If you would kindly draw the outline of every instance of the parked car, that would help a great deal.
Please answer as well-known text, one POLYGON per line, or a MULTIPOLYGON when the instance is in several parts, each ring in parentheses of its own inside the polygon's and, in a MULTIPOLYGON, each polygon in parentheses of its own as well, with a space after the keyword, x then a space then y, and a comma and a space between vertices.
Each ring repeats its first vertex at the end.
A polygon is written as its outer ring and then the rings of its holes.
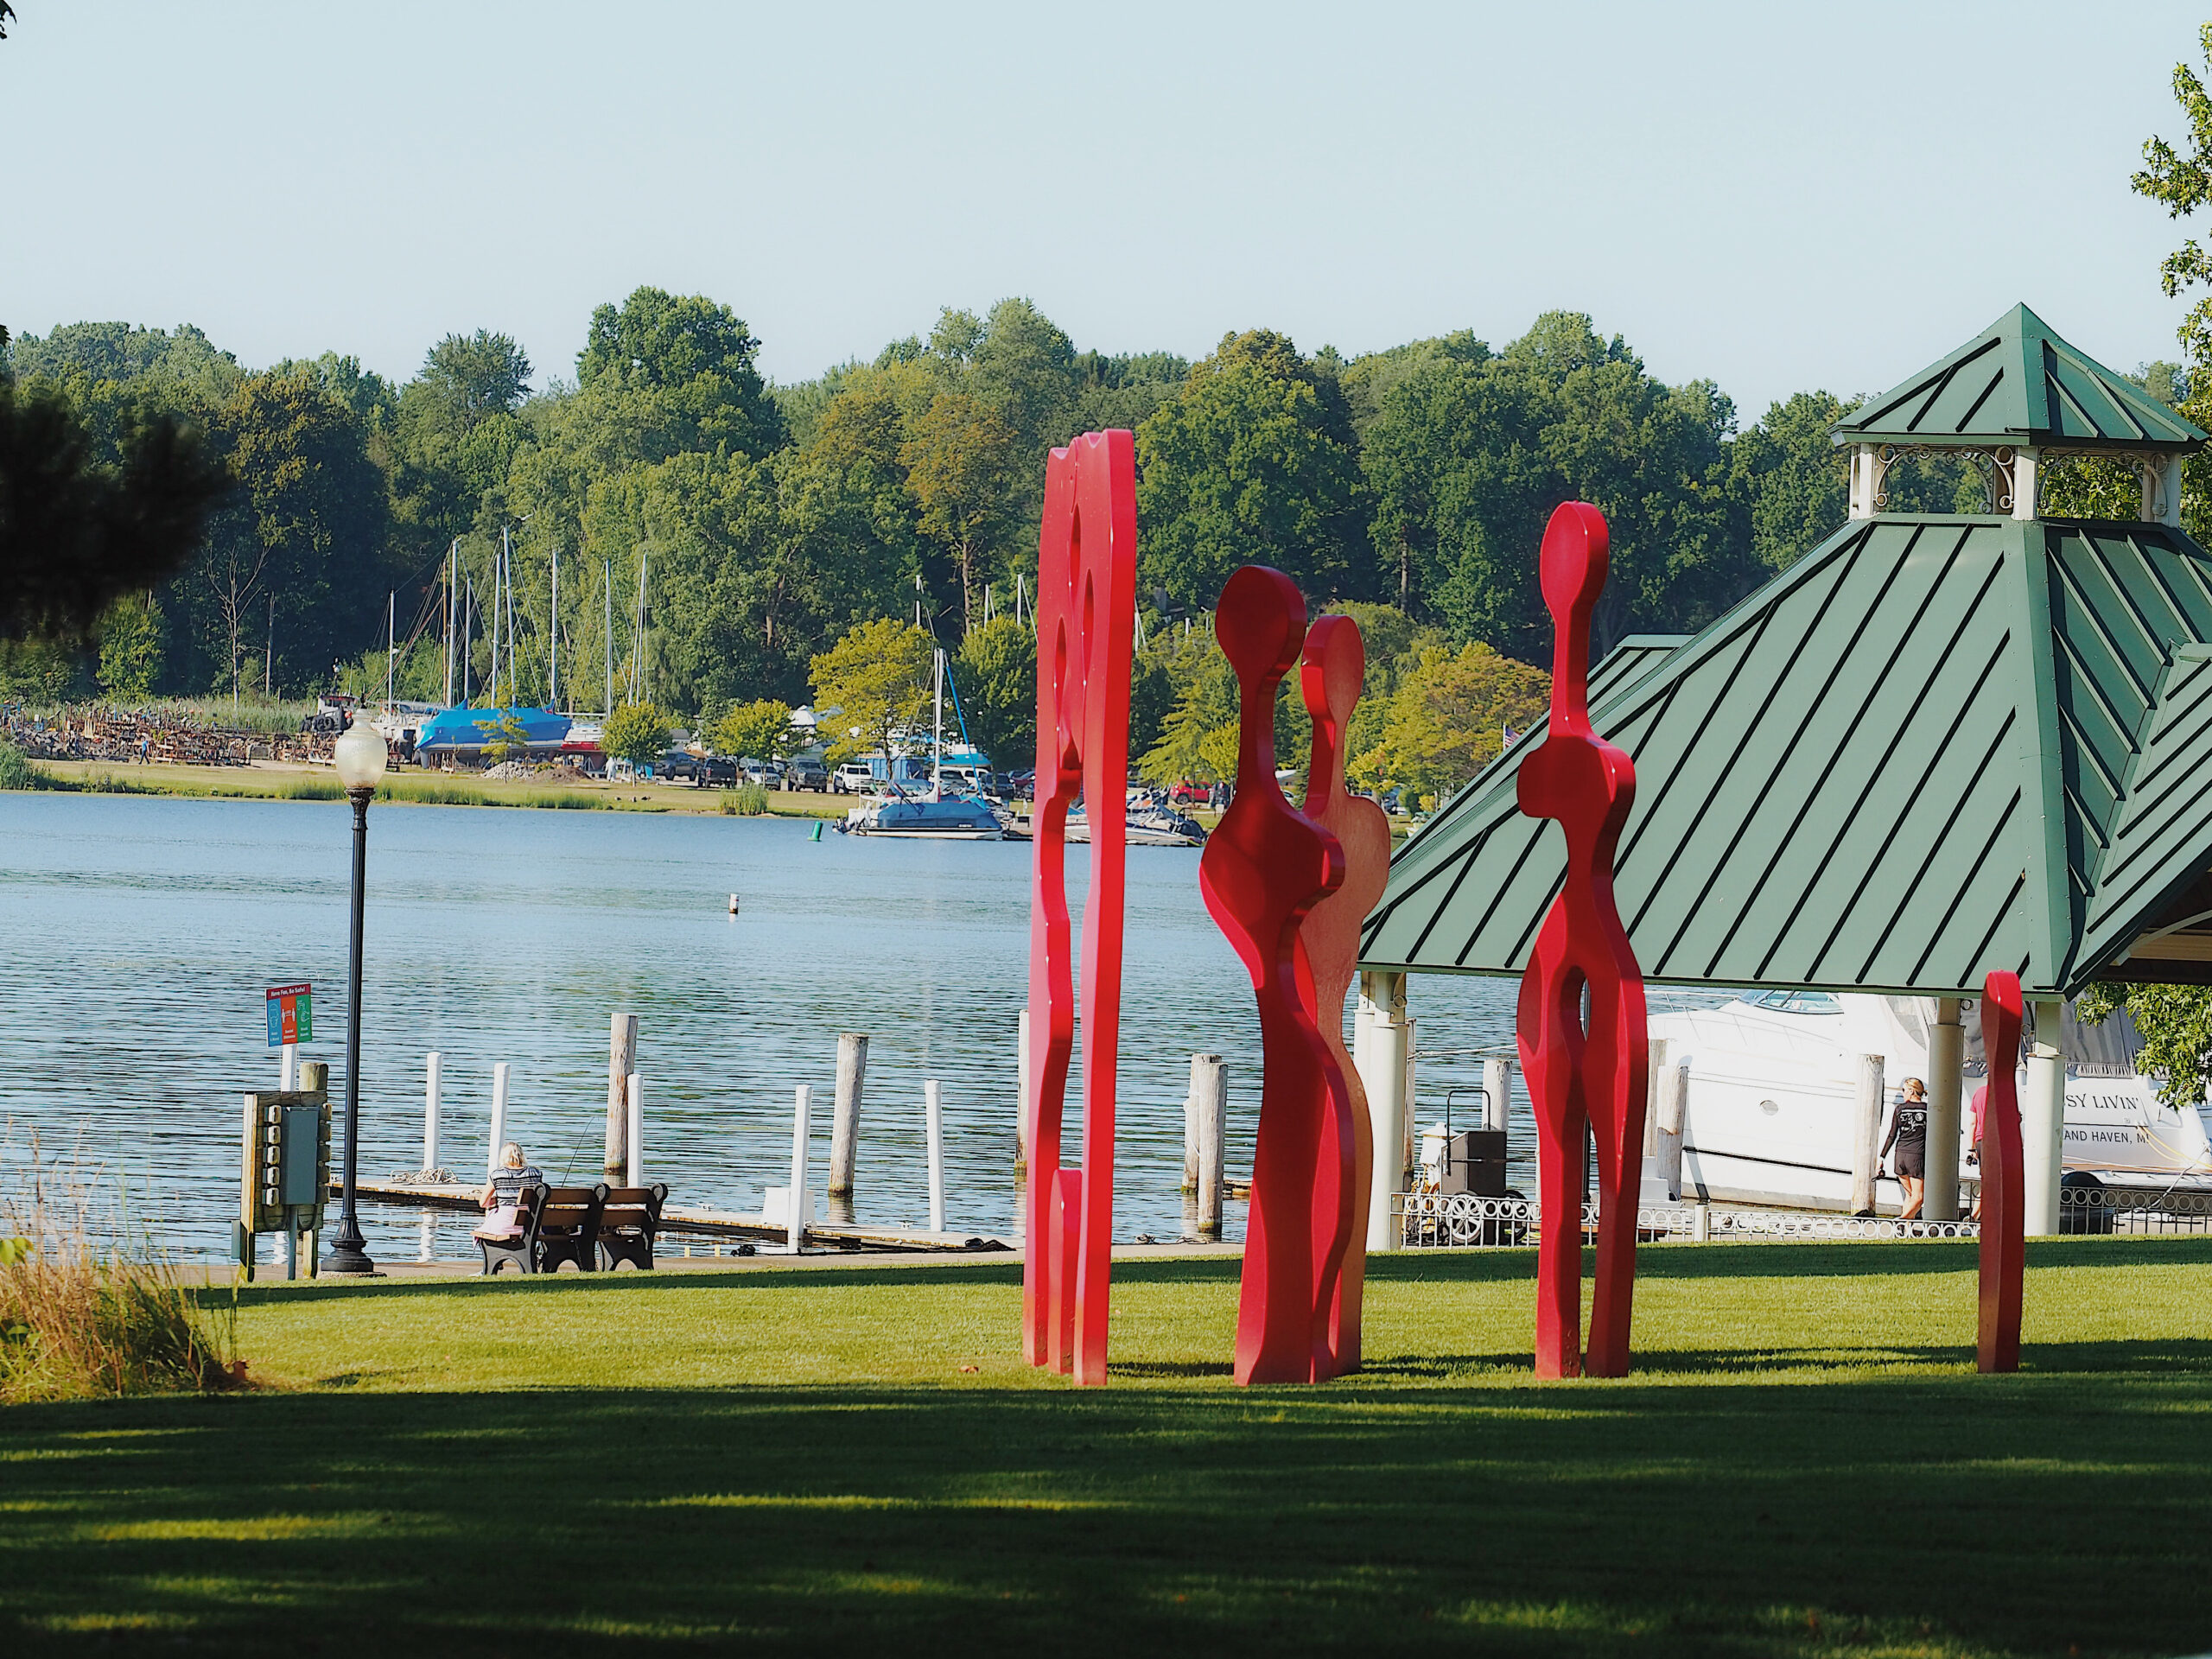
POLYGON ((740 779, 740 771, 736 762, 725 757, 713 756, 698 760, 696 781, 699 786, 734 787, 740 779))
POLYGON ((1387 814, 1393 816, 1406 816, 1407 809, 1402 799, 1402 794, 1399 789, 1394 788, 1384 792, 1379 798, 1379 804, 1387 814))
POLYGON ((1001 790, 1006 799, 1033 800, 1035 773, 1032 769, 1007 773, 1001 780, 1001 790))
POLYGON ((778 786, 782 778, 782 770, 779 763, 774 760, 747 757, 736 763, 744 782, 773 788, 778 786))
POLYGON ((877 786, 877 781, 870 766, 863 762, 846 762, 837 767, 832 779, 832 791, 841 793, 871 793, 877 786))
POLYGON ((1177 783, 1168 791, 1167 798, 1170 804, 1177 807, 1210 804, 1212 792, 1211 785, 1186 779, 1177 783))
POLYGON ((781 786, 786 791, 804 790, 827 793, 830 785, 830 774, 825 765, 818 760, 794 759, 785 763, 781 786))

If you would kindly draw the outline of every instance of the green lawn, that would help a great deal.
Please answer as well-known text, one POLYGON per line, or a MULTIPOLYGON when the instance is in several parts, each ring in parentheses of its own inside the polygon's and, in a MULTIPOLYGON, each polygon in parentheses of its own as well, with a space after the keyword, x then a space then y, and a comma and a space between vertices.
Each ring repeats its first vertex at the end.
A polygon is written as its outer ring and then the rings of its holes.
POLYGON ((1078 1395, 1018 1361, 1018 1271, 1002 1264, 249 1289, 239 1344, 269 1388, 241 1396, 17 1408, 0 1413, 0 1651, 610 1655, 710 1648, 825 1653, 1293 1651, 1737 1655, 2184 1654, 2212 1646, 2212 1240, 2051 1242, 2031 1247, 2024 1373, 1974 1376, 1972 1246, 1681 1246, 1647 1250, 1640 1275, 1637 1376, 1625 1382, 1538 1385, 1527 1376, 1534 1267, 1527 1254, 1386 1258, 1371 1269, 1367 1374, 1318 1389, 1236 1389, 1226 1378, 1236 1264, 1220 1259, 1117 1265, 1114 1387, 1078 1395))

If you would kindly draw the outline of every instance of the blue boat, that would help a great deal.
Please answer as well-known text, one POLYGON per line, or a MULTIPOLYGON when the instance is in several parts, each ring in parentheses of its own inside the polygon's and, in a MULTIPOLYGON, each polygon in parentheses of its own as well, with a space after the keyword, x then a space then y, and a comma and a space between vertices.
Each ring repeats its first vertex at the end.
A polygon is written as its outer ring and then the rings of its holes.
POLYGON ((854 809, 838 827, 839 832, 866 836, 953 841, 994 841, 1006 838, 1005 824, 988 803, 946 789, 943 720, 944 691, 949 677, 944 650, 936 652, 936 722, 927 795, 908 795, 896 779, 901 764, 911 768, 912 761, 894 762, 886 794, 865 806, 854 809))
POLYGON ((570 717, 541 708, 495 708, 455 707, 444 709, 417 728, 416 754, 475 754, 501 738, 503 722, 510 717, 520 724, 529 751, 557 752, 569 734, 570 717))

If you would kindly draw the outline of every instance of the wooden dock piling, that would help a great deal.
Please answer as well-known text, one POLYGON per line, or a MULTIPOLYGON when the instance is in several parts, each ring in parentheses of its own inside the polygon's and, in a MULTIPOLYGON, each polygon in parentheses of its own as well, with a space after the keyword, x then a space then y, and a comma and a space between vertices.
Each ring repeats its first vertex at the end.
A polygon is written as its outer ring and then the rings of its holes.
POLYGON ((1189 1189, 1195 1193, 1198 1231, 1204 1236, 1217 1236, 1221 1230, 1224 1179, 1224 1148, 1226 1118, 1226 1065, 1221 1055, 1204 1052, 1192 1057, 1190 1091, 1186 1103, 1186 1168, 1189 1189))
POLYGON ((638 1014, 617 1010, 611 1018, 608 1092, 604 1146, 603 1176, 610 1183, 624 1182, 627 1171, 628 1076, 635 1070, 639 1027, 638 1014))
POLYGON ((850 1196, 854 1189, 861 1111, 869 1038, 864 1033, 841 1033, 838 1042, 831 1143, 827 1193, 834 1198, 850 1196))
POLYGON ((1855 1065, 1852 1208, 1854 1215, 1875 1214, 1879 1137, 1885 1098, 1885 1059, 1881 1055, 1860 1054, 1855 1065))

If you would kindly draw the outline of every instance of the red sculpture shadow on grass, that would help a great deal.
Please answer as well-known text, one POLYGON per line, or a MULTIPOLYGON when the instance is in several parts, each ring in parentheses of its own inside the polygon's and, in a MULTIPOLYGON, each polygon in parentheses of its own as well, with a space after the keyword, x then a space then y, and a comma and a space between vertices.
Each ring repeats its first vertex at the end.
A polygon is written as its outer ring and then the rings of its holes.
POLYGON ((1038 704, 1030 988, 1031 1065, 1024 1092, 1030 1150, 1025 1204, 1024 1355, 1093 1387, 1106 1382, 1113 1198, 1116 1077, 1124 922, 1125 811, 1136 559, 1133 437, 1126 429, 1084 435, 1048 459, 1038 578, 1038 704), (1090 853, 1080 985, 1084 1046, 1082 1167, 1062 1167, 1062 1129, 1077 1013, 1065 877, 1066 815, 1078 798, 1088 803, 1090 853))
POLYGON ((1635 796, 1630 757, 1594 734, 1588 714, 1587 680, 1591 620, 1607 575, 1608 529, 1602 513, 1587 504, 1569 501, 1555 510, 1546 529, 1540 561, 1541 590, 1556 627, 1550 713, 1544 742, 1521 762, 1516 781, 1522 813, 1558 820, 1567 842, 1564 884, 1538 935, 1522 981, 1517 1011, 1519 1052, 1539 1130, 1541 1224, 1535 1367, 1539 1376, 1626 1376, 1629 1367, 1636 1237, 1635 1207, 1645 1120, 1648 1058, 1644 985, 1612 895, 1615 852, 1635 796), (1581 1248, 1585 1135, 1595 1126, 1600 1192, 1595 1289, 1586 1360, 1581 1344, 1581 1248))
POLYGON ((1337 837, 1290 804, 1275 779, 1273 729, 1276 692, 1307 634, 1305 601, 1287 575, 1266 567, 1245 566, 1228 579, 1215 616, 1216 638, 1240 683, 1240 747, 1234 800, 1205 843, 1199 879, 1206 906, 1243 963, 1256 992, 1263 1053, 1262 1087, 1235 1344, 1234 1373, 1238 1383, 1314 1381, 1336 1374, 1328 1325, 1351 1221, 1345 1204, 1357 1176, 1344 1078, 1317 1028, 1308 991, 1300 984, 1299 928, 1312 907, 1342 884, 1345 861, 1337 837), (1318 1194, 1325 1186, 1336 1198, 1317 1224, 1318 1194))
POLYGON ((1984 1052, 1988 1062, 1987 1080, 1975 1097, 1974 1109, 1981 1125, 1981 1201, 1979 1253, 1978 1370, 1983 1372, 2011 1372, 2018 1370, 2024 1294, 2024 1165, 2016 1070, 2024 1020, 2023 994, 2017 974, 1999 970, 1986 976, 1981 1012, 1984 1052))

